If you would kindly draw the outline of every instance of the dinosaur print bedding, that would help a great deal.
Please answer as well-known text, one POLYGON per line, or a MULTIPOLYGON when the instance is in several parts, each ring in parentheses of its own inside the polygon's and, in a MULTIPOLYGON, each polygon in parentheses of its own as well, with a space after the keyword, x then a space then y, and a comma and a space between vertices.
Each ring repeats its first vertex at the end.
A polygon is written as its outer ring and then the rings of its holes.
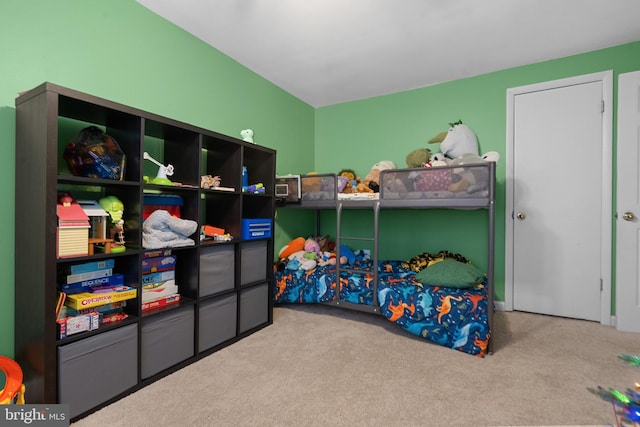
MULTIPOLYGON (((402 261, 379 261, 378 274, 377 299, 380 313, 386 318, 412 334, 434 343, 476 356, 485 356, 491 332, 488 320, 487 287, 485 282, 469 288, 454 288, 422 284, 417 281, 415 272, 402 266, 402 261)), ((274 275, 274 300, 275 304, 300 303, 319 303, 336 301, 338 291, 340 300, 356 304, 373 305, 373 268, 372 260, 360 260, 353 267, 361 271, 354 273, 341 270, 340 287, 336 283, 336 270, 334 266, 319 266, 312 270, 277 270, 274 275)))

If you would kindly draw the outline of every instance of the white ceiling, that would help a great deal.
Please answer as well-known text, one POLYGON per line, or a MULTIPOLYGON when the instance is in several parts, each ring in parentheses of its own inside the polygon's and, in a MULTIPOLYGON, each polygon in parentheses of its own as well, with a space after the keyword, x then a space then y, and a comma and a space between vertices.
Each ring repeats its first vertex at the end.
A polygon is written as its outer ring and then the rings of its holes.
POLYGON ((640 40, 640 0, 179 0, 136 0, 142 5, 192 34, 283 89, 314 107, 318 107, 398 92, 640 40))

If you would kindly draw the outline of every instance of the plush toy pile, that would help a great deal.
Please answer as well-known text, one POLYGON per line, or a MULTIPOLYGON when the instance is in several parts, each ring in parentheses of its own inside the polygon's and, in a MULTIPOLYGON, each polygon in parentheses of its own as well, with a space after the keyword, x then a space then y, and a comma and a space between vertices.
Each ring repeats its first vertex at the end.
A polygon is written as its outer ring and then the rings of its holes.
POLYGON ((483 155, 479 155, 478 142, 476 136, 470 128, 459 120, 450 124, 449 131, 440 133, 427 143, 440 143, 441 152, 430 155, 430 150, 426 149, 413 150, 407 157, 407 166, 410 168, 446 166, 459 166, 452 168, 433 169, 423 172, 417 171, 387 175, 384 184, 384 189, 394 193, 423 192, 440 192, 473 194, 487 189, 489 178, 487 168, 483 167, 473 166, 487 162, 498 162, 500 157, 499 152, 491 151, 483 155), (427 155, 431 156, 426 159, 427 155))
POLYGON ((384 170, 397 168, 391 160, 384 160, 374 164, 364 179, 359 178, 352 169, 343 169, 338 174, 338 193, 378 193, 380 186, 380 173, 384 170))
MULTIPOLYGON (((338 263, 335 247, 335 242, 331 241, 328 235, 326 236, 311 236, 307 238, 297 237, 283 247, 279 252, 279 259, 276 265, 276 270, 290 270, 294 271, 298 270, 309 271, 319 266, 334 265, 338 263)), ((352 265, 355 263, 357 256, 365 256, 360 253, 356 254, 353 250, 343 243, 340 247, 340 265, 352 265)))

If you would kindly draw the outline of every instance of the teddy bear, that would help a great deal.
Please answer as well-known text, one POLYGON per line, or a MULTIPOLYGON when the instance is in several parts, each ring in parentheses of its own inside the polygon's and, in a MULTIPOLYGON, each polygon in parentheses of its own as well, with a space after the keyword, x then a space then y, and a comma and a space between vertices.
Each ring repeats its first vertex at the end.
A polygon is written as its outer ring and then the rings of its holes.
POLYGON ((406 157, 406 163, 408 168, 415 168, 422 167, 429 163, 431 159, 431 153, 430 149, 426 148, 420 148, 410 152, 406 157))
POLYGON ((375 192, 379 192, 380 184, 380 175, 381 171, 396 168, 395 164, 389 160, 384 160, 375 164, 371 169, 363 181, 358 184, 356 188, 356 192, 367 193, 375 192))
POLYGON ((350 193, 354 192, 357 186, 359 181, 354 171, 350 169, 342 169, 338 174, 338 192, 343 193, 350 193))
POLYGON ((475 134, 467 125, 463 124, 461 120, 456 121, 458 122, 451 123, 447 132, 443 132, 437 135, 428 141, 429 144, 440 142, 441 157, 436 153, 430 160, 444 160, 444 158, 455 159, 465 154, 470 154, 479 155, 479 151, 477 138, 475 134))

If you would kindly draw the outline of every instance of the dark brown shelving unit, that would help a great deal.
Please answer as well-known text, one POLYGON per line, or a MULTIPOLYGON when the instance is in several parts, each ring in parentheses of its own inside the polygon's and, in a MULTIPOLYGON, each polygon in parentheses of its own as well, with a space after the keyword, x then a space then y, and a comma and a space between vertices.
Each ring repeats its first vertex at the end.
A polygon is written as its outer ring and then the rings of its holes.
POLYGON ((242 219, 268 220, 272 231, 275 205, 274 188, 276 152, 268 148, 49 83, 44 83, 16 98, 15 324, 15 355, 24 372, 28 403, 61 403, 69 405, 71 418, 76 420, 272 323, 273 319, 272 284, 273 235, 251 238, 242 235, 242 219), (149 249, 143 247, 142 231, 144 194, 177 195, 183 199, 180 217, 223 228, 234 237, 228 242, 201 240, 198 231, 192 237, 196 245, 170 249, 176 257, 175 275, 181 297, 180 303, 143 313, 141 301, 142 258, 149 249), (60 285, 58 277, 72 265, 102 259, 114 259, 114 272, 124 274, 126 284, 137 288, 137 298, 128 301, 125 310, 129 317, 121 321, 59 339, 55 316, 57 296, 60 285), (109 195, 117 196, 124 204, 126 252, 58 259, 56 255, 57 195, 60 190, 69 192, 77 199, 97 199, 109 195), (98 127, 116 140, 126 156, 126 168, 122 181, 72 176, 62 155, 66 143, 84 128, 91 125, 98 127), (146 150, 159 161, 173 164, 176 172, 169 179, 184 186, 148 185, 143 178, 158 168, 142 158, 146 150), (242 192, 242 166, 248 167, 251 183, 263 182, 266 191, 263 195, 242 192), (223 186, 235 189, 230 192, 200 188, 200 175, 221 175, 223 186))

